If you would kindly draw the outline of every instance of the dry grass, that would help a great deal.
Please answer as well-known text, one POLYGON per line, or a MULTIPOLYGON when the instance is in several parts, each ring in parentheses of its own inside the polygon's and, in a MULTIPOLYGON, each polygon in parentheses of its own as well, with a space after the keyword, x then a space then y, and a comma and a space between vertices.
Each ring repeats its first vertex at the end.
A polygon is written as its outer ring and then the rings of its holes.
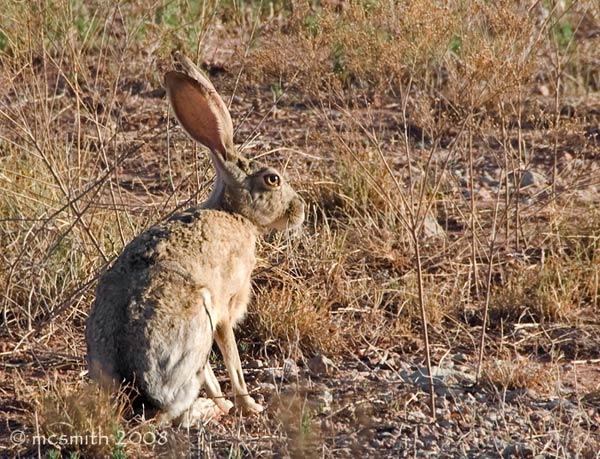
MULTIPOLYGON (((342 1, 240 2, 157 1, 150 7, 142 2, 60 2, 43 3, 7 2, 0 22, 0 274, 2 319, 0 355, 6 365, 1 401, 5 433, 21 427, 30 432, 77 434, 95 429, 152 429, 123 418, 124 405, 86 385, 79 374, 84 368, 83 323, 89 309, 96 277, 137 233, 178 209, 203 200, 210 185, 210 167, 202 150, 192 145, 171 120, 160 85, 172 46, 181 47, 205 65, 222 93, 231 95, 236 137, 250 157, 264 154, 287 170, 308 204, 308 221, 300 235, 271 235, 262 243, 249 319, 240 335, 250 358, 264 356, 277 366, 285 356, 301 363, 319 352, 335 358, 338 365, 372 365, 366 356, 375 352, 378 369, 392 352, 421 366, 424 346, 436 365, 450 353, 481 354, 480 383, 495 390, 540 389, 538 360, 558 365, 566 354, 576 359, 595 358, 583 336, 595 336, 600 305, 599 167, 600 11, 597 2, 427 2, 342 1), (517 338, 519 327, 540 327, 548 345, 517 338), (555 337, 552 331, 564 328, 580 331, 581 344, 555 337), (424 325, 430 325, 432 344, 424 344, 424 325), (492 337, 482 336, 482 324, 492 337)), ((219 430, 223 443, 170 433, 165 455, 186 451, 186 441, 236 457, 251 457, 268 443, 289 456, 331 455, 336 438, 319 410, 302 389, 289 396, 276 387, 272 418, 260 420, 250 436, 273 439, 248 443, 243 420, 225 421, 219 430)), ((22 452, 32 457, 95 457, 97 450, 47 447, 22 452)), ((112 443, 101 453, 113 457, 151 457, 153 449, 131 444, 121 451, 112 443)), ((558 457, 569 457, 576 441, 549 443, 558 457)), ((373 401, 384 384, 376 380, 370 390, 352 389, 373 401)), ((575 427, 558 416, 551 429, 570 434, 575 427)), ((345 427, 359 421, 345 414, 342 395, 336 407, 345 427)), ((543 437, 551 427, 531 420, 543 437)), ((339 375, 340 393, 351 376, 339 375)), ((590 447, 576 450, 585 458, 590 447)))
POLYGON ((539 392, 546 393, 550 392, 554 384, 556 384, 556 376, 547 370, 537 365, 532 365, 530 360, 526 357, 517 356, 508 356, 504 359, 491 359, 484 365, 481 381, 483 387, 501 394, 507 391, 532 390, 539 392))
MULTIPOLYGON (((118 457, 124 450, 124 446, 120 444, 119 432, 123 432, 124 416, 127 410, 127 401, 123 394, 119 394, 116 398, 111 394, 104 392, 94 385, 85 385, 78 387, 73 387, 63 382, 58 382, 55 386, 47 389, 44 396, 35 412, 35 424, 40 426, 39 434, 48 439, 53 439, 57 447, 65 454, 79 454, 83 457, 98 457, 107 456, 118 457), (72 438, 78 439, 72 442, 72 438)), ((141 430, 145 429, 142 423, 141 430)))

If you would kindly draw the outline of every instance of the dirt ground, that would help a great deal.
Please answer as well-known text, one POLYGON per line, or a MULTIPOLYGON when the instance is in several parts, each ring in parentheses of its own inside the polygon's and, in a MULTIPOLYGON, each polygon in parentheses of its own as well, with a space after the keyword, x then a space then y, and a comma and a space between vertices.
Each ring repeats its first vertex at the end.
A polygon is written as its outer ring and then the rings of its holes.
MULTIPOLYGON (((471 195, 477 199, 483 229, 497 224, 490 216, 504 198, 501 153, 505 147, 493 134, 473 141, 473 178, 467 154, 450 154, 462 132, 451 125, 437 138, 429 138, 417 114, 406 124, 399 99, 388 93, 371 103, 334 104, 293 90, 276 100, 271 82, 236 81, 240 69, 230 61, 240 54, 235 37, 201 62, 226 100, 230 100, 236 140, 250 158, 268 151, 272 160, 283 166, 313 211, 304 230, 313 245, 281 261, 271 247, 281 241, 270 235, 261 247, 255 283, 256 297, 238 334, 246 380, 253 396, 267 407, 264 413, 251 417, 230 415, 185 429, 176 427, 159 429, 128 414, 123 424, 104 434, 122 433, 123 447, 100 453, 89 445, 37 444, 36 435, 47 435, 48 414, 63 410, 67 423, 87 414, 78 395, 90 390, 85 363, 84 323, 101 263, 86 267, 85 281, 63 294, 48 314, 42 314, 28 327, 10 329, 16 306, 4 302, 5 324, 0 332, 0 458, 150 457, 309 458, 600 458, 600 326, 597 295, 582 311, 563 319, 539 320, 526 300, 535 291, 495 293, 489 317, 482 376, 477 380, 478 350, 482 329, 481 302, 463 302, 457 293, 484 287, 465 287, 470 256, 465 239, 469 223, 468 212, 471 195), (377 134, 377 141, 395 174, 405 181, 408 169, 430 155, 442 177, 432 212, 435 230, 423 238, 423 263, 432 296, 454 305, 432 310, 429 334, 436 413, 430 413, 430 387, 418 314, 402 316, 411 301, 389 287, 375 303, 376 286, 415 279, 415 257, 405 235, 374 225, 372 241, 360 228, 367 224, 340 214, 360 202, 359 191, 349 197, 338 167, 343 145, 359 150, 361 126, 377 134), (298 325, 296 342, 267 335, 260 325, 271 292, 287 278, 276 270, 280 265, 298 277, 310 307, 328 304, 327 320, 316 315, 304 337, 298 325), (306 252, 327 242, 327 234, 346 228, 344 244, 330 259, 306 252), (334 328, 340 333, 331 347, 312 345, 334 328), (363 282, 365 295, 356 297, 352 285, 363 282), (341 269, 347 284, 335 283, 341 269), (408 154, 399 151, 404 140, 410 147, 408 154)), ((92 111, 116 124, 111 130, 88 120, 80 126, 84 138, 101 151, 100 131, 113 132, 104 160, 113 165, 110 182, 120 190, 119 205, 132 215, 156 221, 199 200, 206 193, 209 171, 202 149, 193 147, 170 115, 161 81, 140 74, 148 62, 138 62, 125 69, 110 105, 100 88, 80 101, 57 71, 47 70, 48 87, 64 86, 61 97, 84 104, 92 111)), ((563 221, 598 214, 600 178, 600 96, 582 101, 563 101, 560 110, 564 126, 578 125, 554 141, 539 123, 521 125, 519 139, 532 156, 520 179, 519 201, 522 220, 532 226, 524 231, 521 248, 507 243, 490 275, 497 286, 509 285, 511 268, 527 275, 546 258, 547 245, 535 241, 553 228, 553 212, 564 212, 563 221)), ((97 195, 87 191, 80 202, 86 209, 101 210, 111 205, 109 186, 97 195)), ((553 110, 554 99, 540 91, 528 104, 527 113, 553 110)), ((35 273, 36 259, 23 252, 2 267, 27 266, 27 273, 35 273)), ((226 394, 230 388, 219 356, 213 366, 226 394)), ((152 74, 159 75, 169 64, 166 58, 153 61, 152 74)), ((64 110, 65 136, 73 133, 71 111, 64 110)), ((1 139, 19 142, 12 129, 0 127, 1 139)), ((13 107, 14 92, 4 90, 2 107, 13 107)), ((376 147, 361 162, 379 164, 376 147)), ((274 323, 289 316, 276 310, 271 313, 274 323)), ((486 257, 479 253, 480 269, 486 270, 486 257)), ((22 282, 36 283, 33 275, 22 282)))

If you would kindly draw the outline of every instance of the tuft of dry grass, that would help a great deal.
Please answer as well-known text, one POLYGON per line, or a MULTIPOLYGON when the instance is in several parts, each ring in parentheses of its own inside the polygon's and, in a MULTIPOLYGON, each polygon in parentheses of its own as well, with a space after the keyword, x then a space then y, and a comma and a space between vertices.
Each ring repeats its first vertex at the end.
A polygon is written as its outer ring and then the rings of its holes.
MULTIPOLYGON (((276 363, 285 356, 300 362, 322 352, 337 360, 342 372, 327 376, 344 397, 374 399, 403 359, 420 367, 424 347, 431 348, 431 360, 438 365, 449 353, 482 354, 481 383, 497 391, 535 387, 541 371, 538 359, 558 363, 559 357, 512 336, 509 329, 535 324, 553 347, 563 339, 546 328, 596 331, 600 300, 600 235, 598 207, 600 140, 598 129, 600 10, 594 1, 452 2, 442 5, 424 1, 265 2, 157 1, 151 9, 143 2, 112 3, 62 0, 48 3, 7 2, 0 20, 0 292, 3 381, 22 381, 23 393, 12 386, 1 393, 3 408, 16 399, 26 407, 34 393, 36 419, 2 409, 12 428, 22 426, 48 434, 79 434, 96 429, 137 429, 124 420, 122 402, 83 384, 77 375, 84 370, 83 324, 91 302, 96 278, 134 236, 175 210, 201 201, 210 187, 211 167, 203 150, 192 145, 170 117, 160 82, 172 47, 180 47, 204 65, 230 104, 239 140, 248 156, 266 155, 287 170, 307 203, 307 221, 302 235, 269 235, 260 247, 253 300, 241 343, 250 356, 266 354, 276 363), (351 387, 358 370, 370 374, 364 392, 351 387), (521 356, 494 355, 499 342, 521 356), (427 346, 421 333, 428 324, 433 341, 427 346)), ((279 417, 221 425, 222 444, 203 437, 203 445, 234 456, 253 455, 268 442, 290 455, 335 454, 336 436, 320 428, 336 416, 323 420, 307 394, 299 390, 292 396, 272 399, 279 417)), ((174 440, 194 442, 176 431, 163 453, 173 455, 190 449, 174 440)), ((555 432, 575 432, 574 423, 555 420, 555 432)), ((124 450, 131 458, 153 454, 147 447, 124 450)), ((554 451, 574 451, 574 444, 552 440, 554 451)), ((63 454, 95 455, 96 449, 62 450, 63 454)), ((346 419, 334 427, 348 430, 354 425, 346 419)), ((549 427, 535 424, 545 439, 549 427)), ((120 454, 112 443, 103 453, 120 454)))
MULTIPOLYGON (((128 401, 124 393, 112 394, 101 389, 96 385, 84 384, 78 387, 73 387, 60 381, 53 386, 42 392, 35 411, 34 425, 39 426, 40 430, 35 433, 45 440, 44 449, 57 450, 64 456, 69 455, 83 457, 125 457, 125 445, 121 438, 124 427, 124 417, 130 409, 128 405, 128 401)), ((145 427, 142 423, 139 428, 143 431, 145 427)))
POLYGON ((455 17, 449 13, 449 8, 422 1, 412 2, 408 4, 379 2, 325 2, 318 4, 307 1, 294 1, 291 13, 287 19, 285 27, 263 35, 260 39, 260 45, 250 55, 252 70, 260 70, 282 83, 316 95, 321 88, 337 92, 349 89, 373 91, 388 90, 399 82, 408 78, 412 71, 424 70, 428 74, 435 73, 439 61, 452 37, 455 17))
POLYGON ((596 310, 598 302, 599 245, 600 230, 597 224, 597 211, 592 210, 590 214, 560 223, 560 227, 546 235, 545 242, 538 250, 530 255, 530 262, 517 261, 511 271, 506 271, 503 281, 493 288, 491 312, 497 322, 501 319, 513 321, 556 322, 564 321, 577 323, 585 319, 587 304, 596 310))
POLYGON ((503 394, 507 391, 532 390, 541 393, 551 393, 553 388, 556 383, 556 375, 554 375, 541 365, 532 365, 528 358, 517 355, 503 359, 491 359, 484 365, 480 384, 489 390, 503 394))

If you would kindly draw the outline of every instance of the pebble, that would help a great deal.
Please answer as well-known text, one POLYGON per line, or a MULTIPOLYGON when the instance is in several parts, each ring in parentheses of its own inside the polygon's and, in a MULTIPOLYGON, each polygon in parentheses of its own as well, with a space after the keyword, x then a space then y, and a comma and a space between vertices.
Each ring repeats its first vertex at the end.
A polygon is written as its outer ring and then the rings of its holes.
POLYGON ((334 367, 333 361, 321 354, 317 354, 308 360, 307 364, 312 373, 312 374, 320 376, 329 374, 334 367))
POLYGON ((459 353, 452 356, 452 361, 454 361, 456 363, 464 363, 468 361, 468 357, 466 354, 462 353, 459 353))

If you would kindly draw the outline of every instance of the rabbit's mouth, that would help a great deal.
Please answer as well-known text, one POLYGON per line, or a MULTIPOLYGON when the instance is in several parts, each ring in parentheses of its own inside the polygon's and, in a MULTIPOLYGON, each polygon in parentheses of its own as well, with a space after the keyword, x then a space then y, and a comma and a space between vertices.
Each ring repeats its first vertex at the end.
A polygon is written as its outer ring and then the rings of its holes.
POLYGON ((303 222, 305 217, 304 204, 301 198, 295 197, 290 203, 284 215, 270 224, 268 227, 281 231, 292 229, 300 226, 303 222))

